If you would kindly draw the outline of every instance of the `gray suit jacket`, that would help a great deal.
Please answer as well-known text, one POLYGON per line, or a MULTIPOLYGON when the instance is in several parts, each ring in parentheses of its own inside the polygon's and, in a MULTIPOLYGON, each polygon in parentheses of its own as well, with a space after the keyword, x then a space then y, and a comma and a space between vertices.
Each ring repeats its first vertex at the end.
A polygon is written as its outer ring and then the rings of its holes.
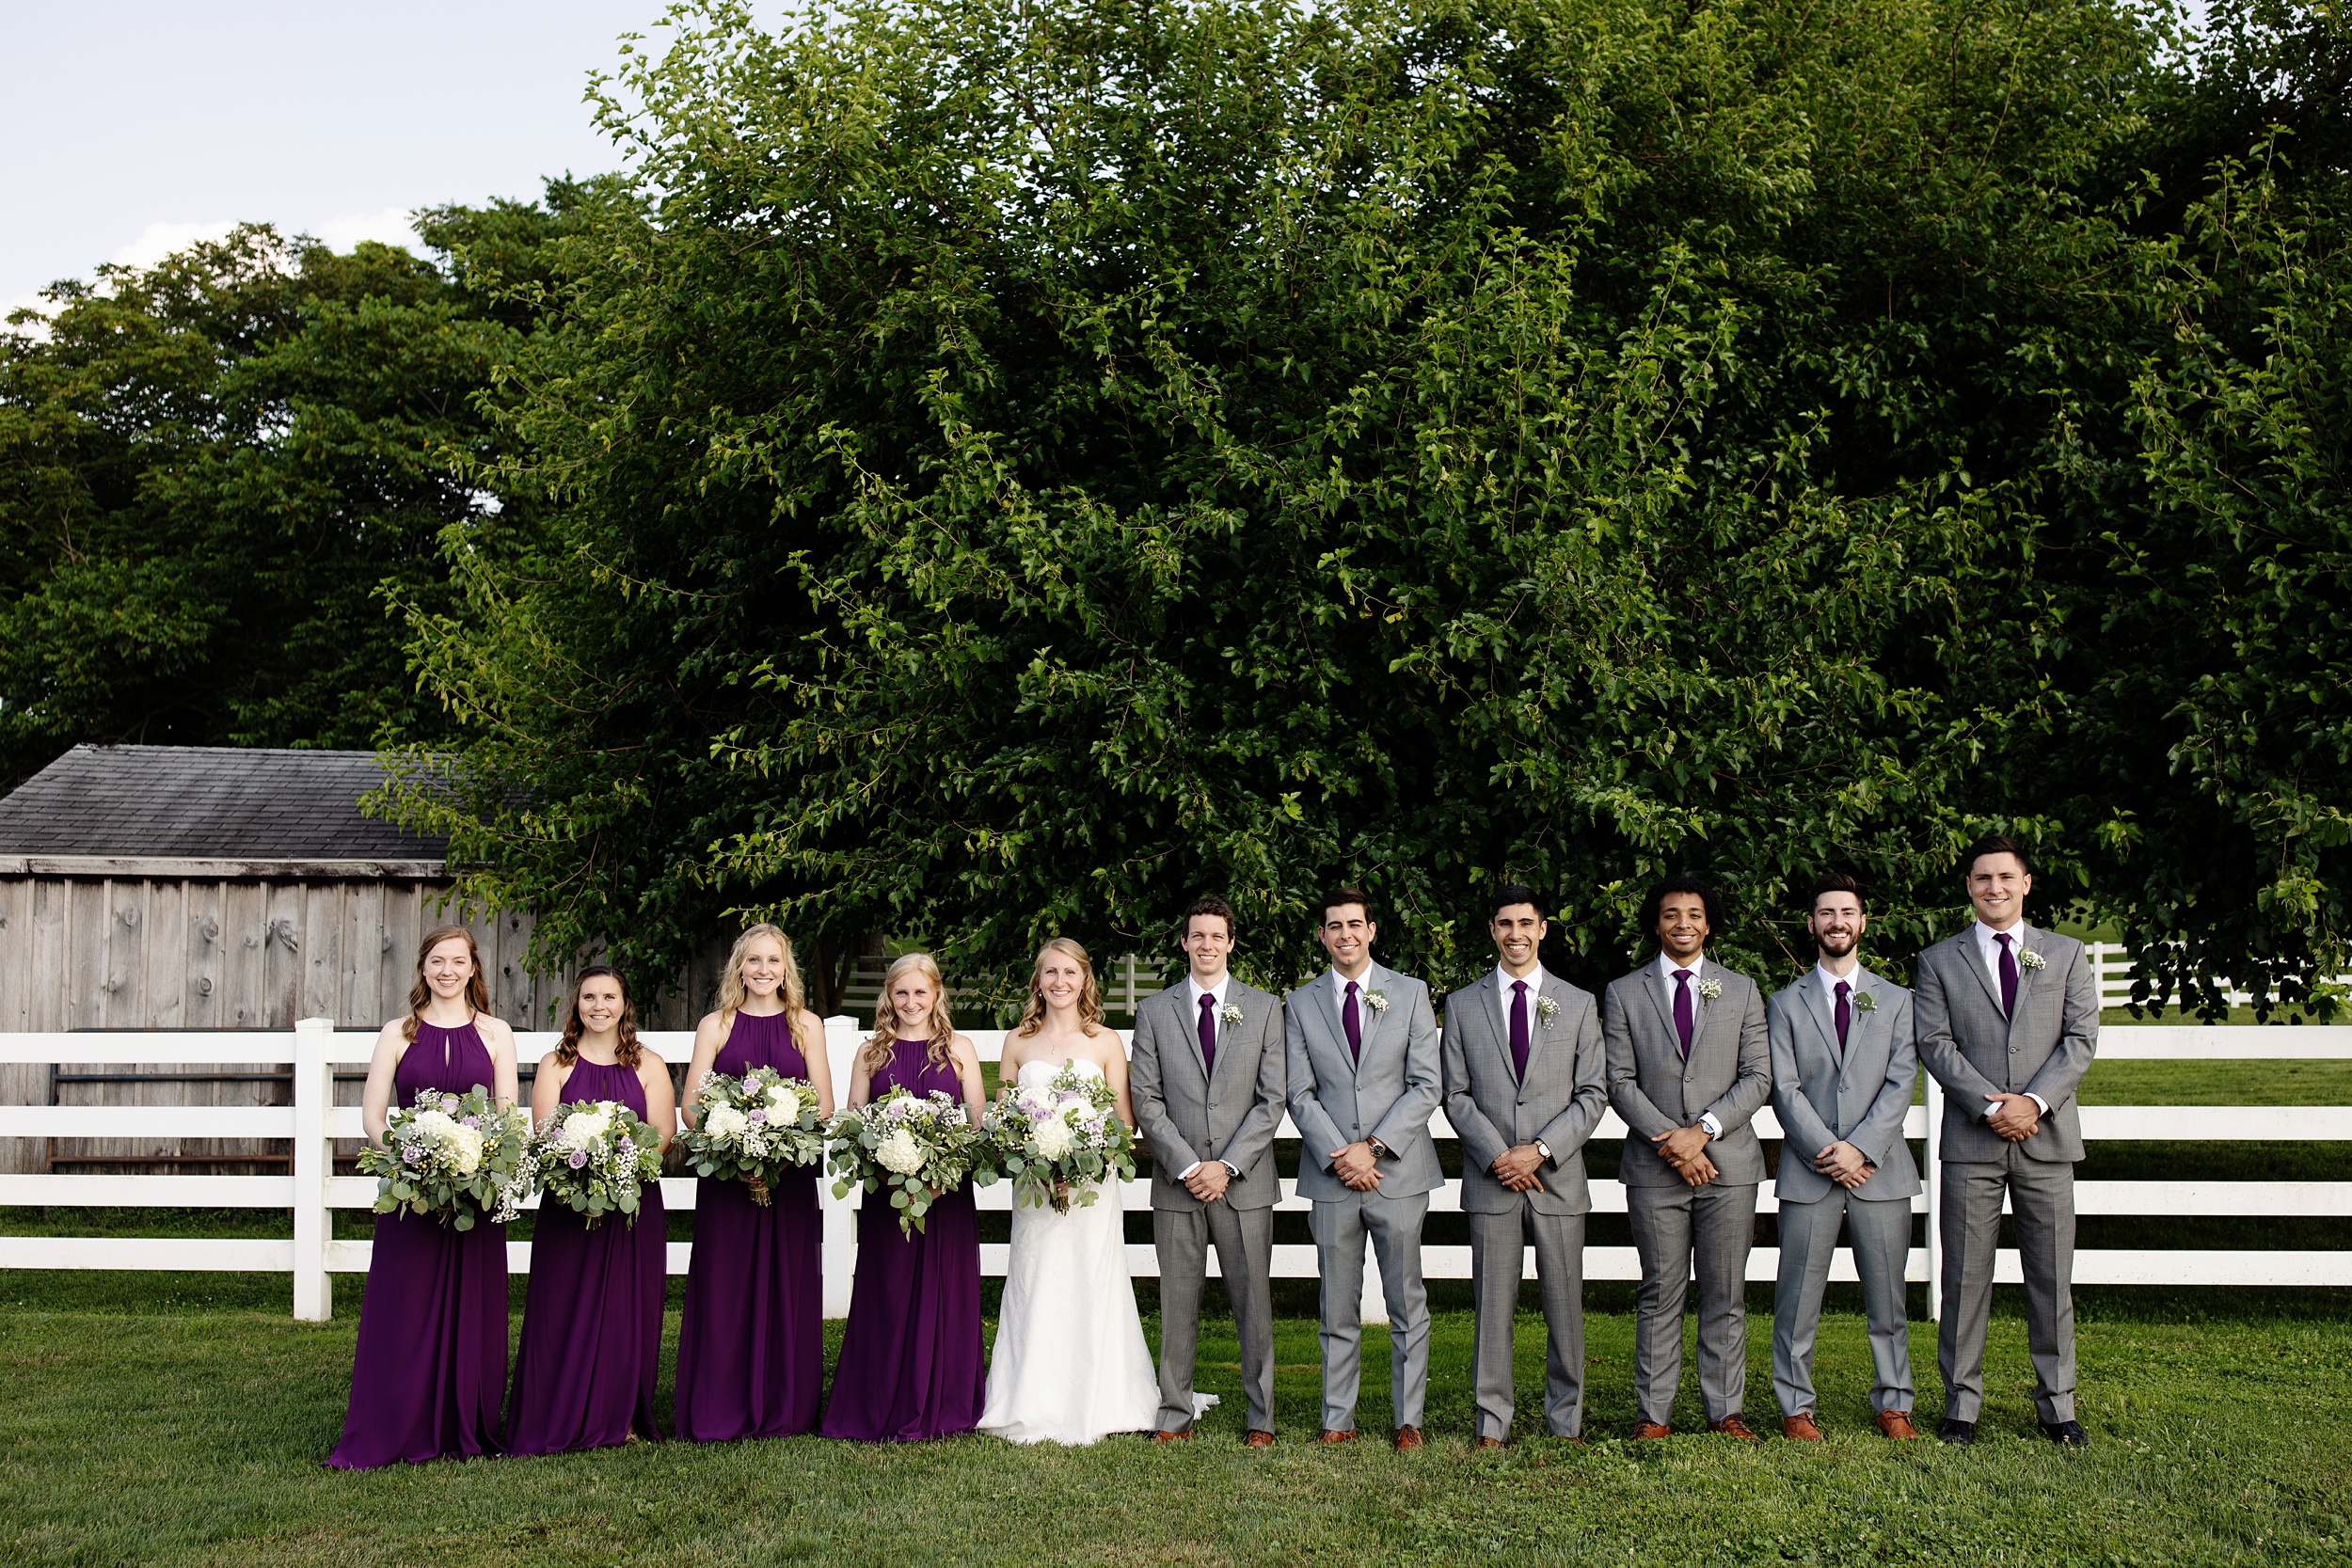
POLYGON ((1846 1048, 1838 1049, 1832 1006, 1813 971, 1767 1000, 1767 1015, 1772 1075, 1772 1100, 1785 1138, 1777 1173, 1776 1193, 1785 1201, 1814 1202, 1830 1195, 1835 1183, 1812 1167, 1812 1160, 1833 1142, 1849 1141, 1877 1168, 1851 1196, 1865 1200, 1909 1199, 1922 1190, 1920 1179, 1901 1130, 1914 1095, 1918 1069, 1911 992, 1858 966, 1851 998, 1874 998, 1876 1009, 1852 1011, 1846 1048))
POLYGON ((1693 1040, 1687 1063, 1681 1056, 1673 1019, 1673 996, 1654 959, 1611 984, 1605 995, 1604 1036, 1610 1100, 1629 1129, 1620 1167, 1621 1180, 1630 1186, 1680 1186, 1683 1180, 1650 1142, 1654 1135, 1697 1123, 1703 1113, 1713 1113, 1724 1132, 1707 1149, 1724 1185, 1758 1184, 1766 1175, 1761 1147, 1750 1122, 1771 1093, 1770 1051, 1761 992, 1755 982, 1703 957, 1692 986, 1714 979, 1723 989, 1717 1000, 1695 999, 1693 1040))
POLYGON ((1360 1059, 1351 1060, 1329 970, 1284 999, 1290 1112, 1303 1139, 1298 1191, 1313 1201, 1345 1201, 1358 1196, 1334 1174, 1331 1152, 1349 1144, 1375 1136, 1391 1152, 1379 1164, 1379 1196, 1408 1196, 1436 1190, 1444 1180, 1427 1124, 1442 1099, 1438 1028, 1425 984, 1375 963, 1362 981, 1366 993, 1378 990, 1389 1003, 1384 1012, 1362 1008, 1360 1059))
POLYGON ((1280 1198, 1273 1145, 1281 1119, 1285 1086, 1282 1002, 1272 994, 1235 979, 1228 987, 1227 1004, 1242 1010, 1242 1022, 1220 1026, 1213 1074, 1205 1064, 1184 980, 1148 998, 1137 1008, 1129 1071, 1131 1100, 1140 1132, 1152 1156, 1152 1207, 1194 1211, 1203 1206, 1176 1177, 1198 1161, 1221 1160, 1238 1170, 1221 1200, 1238 1210, 1269 1208, 1280 1198))
POLYGON ((1591 994, 1544 972, 1536 992, 1560 1004, 1558 1013, 1545 1022, 1531 1002, 1528 1061, 1523 1082, 1514 1071, 1507 1018, 1491 971, 1446 999, 1442 1049, 1446 1111, 1465 1152, 1461 1207, 1468 1212, 1508 1212, 1524 1201, 1534 1212, 1576 1215, 1591 1212, 1582 1148, 1608 1107, 1598 1003, 1591 994), (1508 1190, 1491 1174, 1492 1162, 1508 1148, 1536 1142, 1548 1145, 1552 1157, 1537 1173, 1541 1188, 1524 1195, 1508 1190))
POLYGON ((2100 1002, 2084 946, 2074 939, 2019 923, 2023 950, 2042 956, 2043 968, 2021 966, 2014 1015, 2003 1018, 1995 982, 1976 947, 1973 920, 1968 927, 1923 951, 1917 964, 1915 1006, 1920 1060, 1947 1091, 1939 1153, 1945 1161, 1985 1162, 2003 1160, 2009 1144, 1986 1124, 1988 1092, 2039 1095, 2051 1109, 2020 1150, 2037 1161, 2073 1163, 2085 1157, 2074 1093, 2095 1056, 2100 1002))

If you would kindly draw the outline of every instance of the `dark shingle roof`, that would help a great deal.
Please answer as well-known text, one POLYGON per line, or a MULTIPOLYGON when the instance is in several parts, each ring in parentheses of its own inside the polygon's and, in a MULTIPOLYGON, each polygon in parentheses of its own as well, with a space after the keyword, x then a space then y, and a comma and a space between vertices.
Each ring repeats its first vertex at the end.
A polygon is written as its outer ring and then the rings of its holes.
POLYGON ((356 802, 385 782, 375 752, 192 747, 81 745, 74 748, 0 800, 0 854, 26 856, 93 856, 222 861, 440 861, 446 845, 361 815, 356 802))

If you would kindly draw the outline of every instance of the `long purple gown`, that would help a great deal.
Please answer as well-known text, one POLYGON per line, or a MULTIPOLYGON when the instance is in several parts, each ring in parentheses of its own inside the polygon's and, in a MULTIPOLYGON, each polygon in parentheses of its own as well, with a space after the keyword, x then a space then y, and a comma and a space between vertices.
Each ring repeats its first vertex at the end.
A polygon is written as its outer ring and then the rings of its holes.
MULTIPOLYGON (((704 1442, 806 1433, 816 1426, 823 1379, 822 1227, 815 1167, 802 1167, 770 1186, 771 1204, 759 1206, 740 1180, 700 1180, 675 1374, 675 1420, 679 1436, 704 1442)), ((790 1078, 806 1079, 808 1069, 784 1012, 762 1017, 738 1012, 711 1070, 735 1076, 764 1066, 790 1078)))
MULTIPOLYGON (((326 1464, 353 1470, 450 1456, 469 1457, 501 1452, 500 1419, 506 1386, 509 1312, 504 1227, 482 1217, 465 1232, 437 1217, 403 1212, 377 1215, 358 1330, 345 1429, 326 1464)), ((451 1029, 422 1022, 394 1070, 394 1103, 405 1106, 424 1087, 457 1094, 495 1085, 493 1064, 474 1024, 451 1029)))
MULTIPOLYGON (((969 1184, 932 1202, 924 1230, 903 1237, 897 1209, 875 1194, 866 1195, 859 1211, 857 1269, 842 1345, 821 1429, 822 1435, 864 1441, 916 1441, 974 1431, 985 1402, 977 1209, 969 1184)), ((961 1085, 953 1066, 930 1067, 926 1041, 899 1039, 890 1062, 871 1081, 874 1099, 900 1084, 918 1095, 938 1089, 961 1100, 961 1085)))
MULTIPOLYGON (((621 1445, 631 1435, 658 1441, 654 1412, 666 1274, 665 1218, 659 1184, 644 1188, 635 1222, 609 1213, 590 1227, 586 1217, 564 1203, 543 1197, 537 1214, 509 1422, 508 1452, 521 1456, 621 1445)), ((645 1117, 645 1092, 634 1070, 580 1059, 566 1078, 558 1104, 614 1101, 645 1117)))

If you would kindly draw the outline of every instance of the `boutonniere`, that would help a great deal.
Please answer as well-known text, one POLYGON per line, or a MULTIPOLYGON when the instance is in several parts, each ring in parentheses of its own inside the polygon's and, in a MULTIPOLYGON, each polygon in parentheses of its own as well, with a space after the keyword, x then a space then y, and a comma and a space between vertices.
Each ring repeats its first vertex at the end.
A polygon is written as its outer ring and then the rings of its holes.
POLYGON ((2046 967, 2046 960, 2040 952, 2028 948, 2021 949, 2019 960, 2023 968, 2029 971, 2039 971, 2046 967))
POLYGON ((1560 1004, 1554 999, 1548 996, 1539 996, 1536 1001, 1536 1013, 1544 1028, 1549 1029, 1553 1028, 1553 1022, 1560 1010, 1560 1004))
POLYGON ((1721 980, 1711 977, 1705 977, 1696 981, 1694 989, 1703 1000, 1710 1002, 1720 999, 1723 991, 1723 986, 1721 980))
POLYGON ((1365 1001, 1375 1014, 1385 1014, 1390 1003, 1383 990, 1374 989, 1365 992, 1365 1001))
POLYGON ((1218 1014, 1219 1022, 1226 1026, 1238 1025, 1244 1022, 1243 1011, 1235 1005, 1229 1003, 1222 1005, 1218 1014))
POLYGON ((1856 993, 1854 997, 1854 1005, 1857 1010, 1866 1013, 1875 1012, 1879 1006, 1874 993, 1865 991, 1856 993))

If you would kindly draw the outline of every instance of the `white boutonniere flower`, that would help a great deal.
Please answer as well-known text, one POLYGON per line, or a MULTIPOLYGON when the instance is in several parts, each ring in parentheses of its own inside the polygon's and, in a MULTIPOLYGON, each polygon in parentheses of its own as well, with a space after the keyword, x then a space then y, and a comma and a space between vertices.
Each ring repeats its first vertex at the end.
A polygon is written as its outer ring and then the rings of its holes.
POLYGON ((1723 991, 1723 986, 1721 980, 1711 977, 1705 977, 1696 981, 1694 989, 1703 1000, 1710 1002, 1720 999, 1723 991))
POLYGON ((1374 989, 1365 992, 1365 1001, 1375 1014, 1385 1014, 1390 1003, 1383 990, 1374 989))
POLYGON ((2021 949, 2019 961, 2024 969, 2030 971, 2039 971, 2046 967, 2046 960, 2040 952, 2030 949, 2021 949))
POLYGON ((1220 1024, 1231 1027, 1244 1022, 1244 1016, 1241 1009, 1235 1005, 1229 1003, 1222 1006, 1218 1014, 1220 1024))
POLYGON ((1537 1016, 1546 1029, 1553 1028, 1553 1022, 1560 1010, 1560 1004, 1554 999, 1548 996, 1538 996, 1535 1006, 1537 1016))
POLYGON ((1857 992, 1854 998, 1854 1005, 1857 1010, 1866 1013, 1875 1012, 1879 1006, 1874 993, 1867 992, 1857 992))

